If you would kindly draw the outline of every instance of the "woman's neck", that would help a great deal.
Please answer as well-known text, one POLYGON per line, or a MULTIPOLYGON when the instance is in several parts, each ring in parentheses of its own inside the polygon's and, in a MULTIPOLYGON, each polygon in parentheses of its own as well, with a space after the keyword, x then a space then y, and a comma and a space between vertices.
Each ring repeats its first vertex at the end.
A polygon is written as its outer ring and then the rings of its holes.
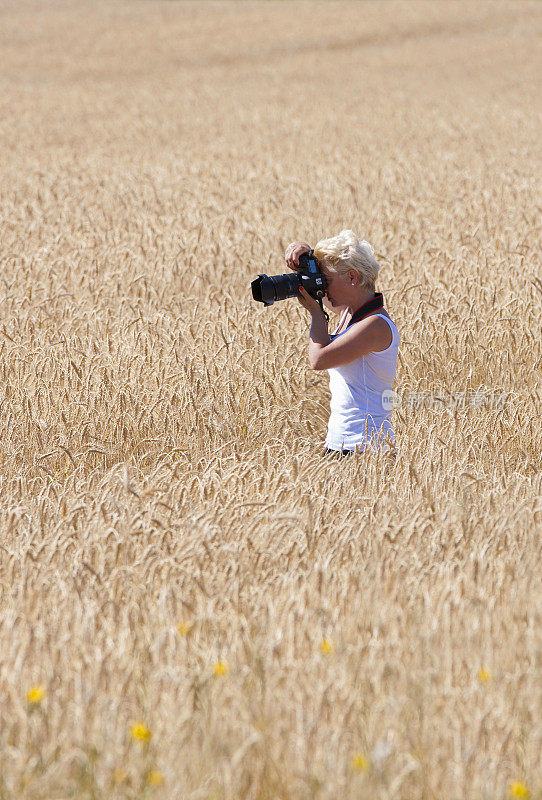
POLYGON ((348 311, 352 317, 359 309, 373 298, 375 297, 375 290, 366 290, 361 293, 358 299, 357 299, 352 303, 348 306, 348 311))
POLYGON ((340 314, 340 321, 336 333, 342 332, 345 327, 353 316, 358 310, 375 296, 376 292, 374 290, 365 292, 361 295, 360 299, 347 306, 346 305, 334 310, 340 314))

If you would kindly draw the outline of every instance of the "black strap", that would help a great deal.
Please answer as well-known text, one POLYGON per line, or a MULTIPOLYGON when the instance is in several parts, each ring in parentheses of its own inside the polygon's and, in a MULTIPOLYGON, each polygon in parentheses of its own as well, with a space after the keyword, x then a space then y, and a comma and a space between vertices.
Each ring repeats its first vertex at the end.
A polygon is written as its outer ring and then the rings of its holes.
POLYGON ((383 307, 384 303, 382 292, 377 292, 373 298, 365 303, 362 307, 357 310, 353 315, 347 326, 347 329, 353 324, 363 319, 366 315, 375 310, 383 307))
POLYGON ((319 304, 325 318, 328 323, 329 323, 329 315, 325 310, 323 306, 323 303, 322 298, 318 298, 317 301, 319 304))
MULTIPOLYGON (((325 318, 328 323, 329 323, 329 315, 325 310, 323 306, 323 303, 322 298, 317 298, 317 302, 318 302, 325 318)), ((311 249, 308 254, 309 258, 314 258, 314 251, 315 250, 311 249)))

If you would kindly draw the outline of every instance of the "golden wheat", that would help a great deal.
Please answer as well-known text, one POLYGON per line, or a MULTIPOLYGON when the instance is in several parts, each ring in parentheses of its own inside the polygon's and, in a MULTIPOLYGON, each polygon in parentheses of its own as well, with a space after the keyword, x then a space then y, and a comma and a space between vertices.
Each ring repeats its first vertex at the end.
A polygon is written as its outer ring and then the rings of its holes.
POLYGON ((189 800, 491 800, 542 796, 541 661, 541 330, 539 90, 541 6, 535 3, 309 3, 33 2, 2 3, 0 376, 1 610, 0 798, 165 798, 189 800), (364 453, 345 463, 330 463, 321 457, 329 401, 326 375, 307 367, 307 316, 294 299, 265 310, 251 301, 249 283, 259 272, 284 272, 283 249, 293 238, 314 241, 349 226, 372 242, 383 266, 379 288, 402 335, 396 389, 402 401, 393 413, 398 459, 364 453))

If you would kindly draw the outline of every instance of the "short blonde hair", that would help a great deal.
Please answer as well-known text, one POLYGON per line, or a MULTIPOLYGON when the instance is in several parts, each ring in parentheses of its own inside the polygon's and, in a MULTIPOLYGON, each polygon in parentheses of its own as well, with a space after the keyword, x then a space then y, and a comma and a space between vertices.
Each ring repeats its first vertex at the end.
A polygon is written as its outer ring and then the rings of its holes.
POLYGON ((355 270, 359 276, 361 285, 374 292, 375 283, 379 272, 380 266, 376 260, 372 246, 367 241, 359 239, 352 230, 342 230, 337 236, 319 241, 314 249, 314 253, 320 265, 327 267, 330 271, 344 275, 351 269, 355 270))

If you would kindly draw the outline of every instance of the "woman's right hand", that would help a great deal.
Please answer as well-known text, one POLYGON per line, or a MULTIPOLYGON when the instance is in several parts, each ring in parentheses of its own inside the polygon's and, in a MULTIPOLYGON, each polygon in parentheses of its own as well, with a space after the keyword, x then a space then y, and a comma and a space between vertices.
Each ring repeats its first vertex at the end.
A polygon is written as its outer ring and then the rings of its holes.
POLYGON ((302 254, 310 252, 311 248, 310 245, 305 242, 293 242, 286 248, 285 255, 285 260, 288 267, 295 271, 299 265, 299 258, 302 254))

